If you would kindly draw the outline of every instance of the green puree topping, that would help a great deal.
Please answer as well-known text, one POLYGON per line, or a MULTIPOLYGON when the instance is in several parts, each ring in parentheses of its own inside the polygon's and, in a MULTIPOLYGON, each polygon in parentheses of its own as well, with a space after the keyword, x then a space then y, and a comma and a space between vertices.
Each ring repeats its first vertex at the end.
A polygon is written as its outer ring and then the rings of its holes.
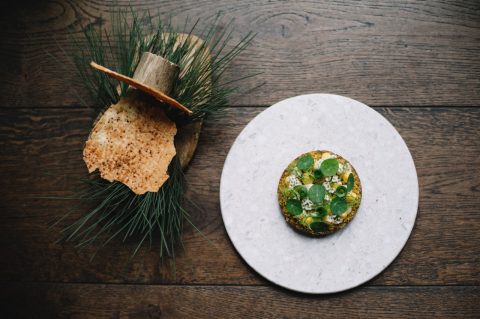
POLYGON ((315 232, 323 232, 328 231, 331 226, 335 224, 340 224, 343 220, 351 211, 352 206, 359 204, 359 198, 358 189, 354 190, 355 182, 355 178, 352 172, 353 169, 347 161, 333 154, 313 152, 300 157, 289 165, 285 179, 280 188, 280 194, 282 194, 286 209, 289 213, 303 225, 309 228, 315 232))

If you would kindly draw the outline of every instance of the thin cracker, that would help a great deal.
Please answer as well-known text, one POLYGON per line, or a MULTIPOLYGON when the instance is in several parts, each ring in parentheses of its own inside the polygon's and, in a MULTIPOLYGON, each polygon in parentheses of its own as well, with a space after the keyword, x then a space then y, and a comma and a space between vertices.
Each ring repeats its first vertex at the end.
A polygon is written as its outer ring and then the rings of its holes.
POLYGON ((86 143, 83 153, 85 162, 90 173, 99 168, 101 177, 109 181, 119 181, 126 185, 134 192, 139 195, 148 192, 157 192, 169 177, 167 170, 170 163, 176 152, 174 145, 174 137, 177 131, 175 123, 169 119, 161 108, 153 107, 142 100, 132 97, 124 97, 116 104, 108 108, 96 123, 86 143))

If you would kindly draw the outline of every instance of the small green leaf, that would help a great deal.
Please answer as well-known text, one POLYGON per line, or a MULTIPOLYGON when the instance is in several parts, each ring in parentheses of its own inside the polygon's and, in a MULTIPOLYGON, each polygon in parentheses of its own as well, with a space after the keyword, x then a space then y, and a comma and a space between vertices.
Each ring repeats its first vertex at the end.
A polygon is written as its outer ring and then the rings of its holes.
POLYGON ((332 176, 336 174, 339 167, 339 164, 337 159, 331 158, 332 159, 327 159, 323 161, 320 167, 320 169, 323 175, 326 176, 332 176))
POLYGON ((348 209, 348 205, 344 198, 342 197, 336 197, 331 201, 330 206, 331 210, 334 214, 338 216, 339 215, 346 211, 348 209))
POLYGON ((310 200, 314 203, 319 204, 323 203, 323 201, 325 197, 325 189, 322 185, 314 184, 316 185, 312 185, 308 191, 308 196, 310 200))
POLYGON ((314 160, 312 156, 308 154, 303 156, 298 160, 297 165, 298 168, 304 171, 308 170, 313 166, 314 160))
POLYGON ((298 215, 302 213, 303 209, 300 201, 295 199, 288 199, 286 205, 287 211, 289 212, 293 215, 298 215))
POLYGON ((329 229, 329 225, 323 222, 312 222, 310 225, 310 227, 313 231, 318 232, 324 232, 328 230, 329 229))
POLYGON ((301 199, 302 199, 308 196, 308 192, 307 188, 303 185, 298 185, 294 187, 294 191, 297 192, 300 198, 301 199))
POLYGON ((352 173, 350 173, 349 177, 348 175, 347 183, 347 187, 346 191, 348 192, 352 190, 354 185, 354 177, 352 173))
POLYGON ((312 216, 316 218, 322 218, 327 215, 328 211, 323 207, 319 207, 315 209, 315 211, 312 216))
POLYGON ((347 188, 346 188, 343 186, 339 186, 336 190, 335 192, 338 197, 343 197, 345 196, 347 192, 347 188))
POLYGON ((319 179, 323 177, 323 175, 321 171, 322 170, 317 169, 319 170, 314 170, 313 173, 313 175, 315 179, 319 179))

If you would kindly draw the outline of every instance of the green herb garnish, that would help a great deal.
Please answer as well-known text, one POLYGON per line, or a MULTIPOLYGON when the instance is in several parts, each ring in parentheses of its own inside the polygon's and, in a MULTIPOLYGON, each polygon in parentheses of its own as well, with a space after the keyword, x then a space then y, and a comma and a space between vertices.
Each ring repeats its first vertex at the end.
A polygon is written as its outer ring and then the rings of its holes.
POLYGON ((354 177, 352 173, 350 173, 350 175, 348 177, 347 182, 347 186, 346 191, 348 192, 352 190, 354 185, 354 177))
POLYGON ((321 171, 322 170, 317 169, 319 170, 314 170, 313 173, 313 175, 315 179, 319 179, 323 177, 323 175, 321 171))
POLYGON ((299 195, 300 199, 307 197, 308 193, 308 192, 307 188, 303 185, 298 185, 294 187, 294 191, 299 195))
POLYGON ((313 231, 318 232, 323 232, 328 230, 329 229, 329 225, 323 222, 312 222, 310 225, 310 227, 313 231))
POLYGON ((323 201, 325 197, 325 189, 322 185, 314 184, 316 185, 312 185, 308 191, 308 196, 310 200, 314 203, 319 204, 323 203, 323 201))
POLYGON ((298 168, 304 171, 308 170, 313 166, 314 160, 312 156, 308 154, 303 156, 298 160, 297 165, 298 168))
POLYGON ((331 158, 333 159, 327 159, 323 161, 320 167, 320 169, 323 175, 326 176, 332 176, 336 174, 338 170, 339 166, 338 160, 331 158))
POLYGON ((322 218, 328 214, 328 211, 323 207, 317 207, 312 215, 312 217, 318 218, 322 218))
POLYGON ((330 208, 333 213, 338 216, 339 215, 346 211, 348 209, 348 205, 344 198, 342 197, 336 197, 331 201, 330 206, 330 208))
POLYGON ((338 197, 343 197, 345 196, 347 192, 347 188, 346 188, 343 186, 339 186, 336 190, 335 192, 338 197))
POLYGON ((286 203, 286 207, 288 211, 289 212, 293 215, 296 215, 294 216, 301 214, 303 211, 302 206, 300 201, 295 199, 288 199, 286 203))

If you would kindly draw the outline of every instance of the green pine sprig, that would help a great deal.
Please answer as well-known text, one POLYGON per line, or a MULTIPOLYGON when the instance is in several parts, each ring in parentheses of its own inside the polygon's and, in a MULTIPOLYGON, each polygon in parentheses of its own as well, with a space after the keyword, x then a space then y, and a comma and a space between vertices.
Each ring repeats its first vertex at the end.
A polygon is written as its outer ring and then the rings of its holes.
MULTIPOLYGON (((232 86, 238 79, 226 85, 220 82, 221 76, 229 64, 252 40, 254 35, 250 32, 236 44, 229 48, 232 38, 232 23, 228 24, 221 32, 217 32, 217 21, 198 36, 204 41, 198 44, 191 36, 196 32, 197 23, 188 30, 184 27, 181 33, 188 33, 187 40, 180 45, 176 44, 180 33, 169 23, 163 23, 148 13, 140 15, 132 10, 115 12, 112 16, 110 30, 96 28, 90 25, 83 30, 85 41, 76 41, 79 54, 73 58, 83 84, 98 102, 98 106, 103 108, 115 103, 126 94, 128 86, 124 83, 119 83, 100 72, 93 71, 89 66, 90 61, 94 61, 127 76, 132 76, 142 53, 146 51, 159 55, 180 66, 181 73, 175 83, 171 96, 192 110, 193 114, 188 117, 174 109, 169 109, 168 116, 178 123, 182 123, 201 120, 210 114, 220 111, 227 106, 228 96, 236 90, 232 86)), ((134 256, 147 240, 152 246, 154 239, 159 238, 159 253, 161 257, 174 256, 176 245, 181 242, 183 227, 185 222, 192 224, 184 207, 185 180, 178 158, 174 157, 170 165, 168 171, 170 177, 157 193, 149 192, 138 196, 122 183, 106 181, 95 175, 85 180, 86 190, 68 199, 77 199, 94 203, 94 208, 61 230, 62 240, 75 242, 78 247, 87 247, 100 241, 99 249, 117 237, 125 241, 131 239, 137 241, 134 256)), ((65 219, 69 214, 65 214, 57 223, 65 219)), ((185 26, 189 24, 187 19, 185 26)))

